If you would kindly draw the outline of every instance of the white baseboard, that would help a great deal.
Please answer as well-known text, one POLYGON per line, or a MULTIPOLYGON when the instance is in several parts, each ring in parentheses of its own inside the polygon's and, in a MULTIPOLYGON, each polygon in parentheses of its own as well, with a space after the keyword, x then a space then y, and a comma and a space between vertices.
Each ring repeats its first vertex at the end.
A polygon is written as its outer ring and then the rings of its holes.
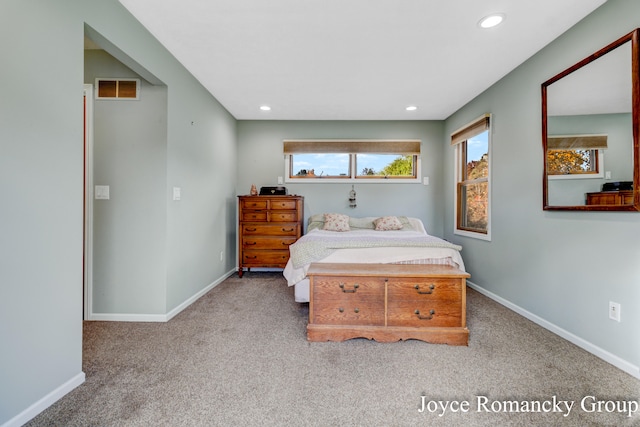
POLYGON ((8 421, 0 427, 19 427, 25 424, 74 389, 80 385, 85 381, 85 373, 81 372, 64 383, 33 404, 16 416, 8 421))
POLYGON ((167 322, 178 314, 209 291, 236 272, 233 268, 221 277, 204 288, 189 298, 172 310, 166 314, 137 314, 115 313, 91 313, 88 320, 95 321, 111 321, 134 322, 167 322))
POLYGON ((607 362, 640 380, 640 368, 633 364, 581 338, 540 317, 505 299, 467 280, 467 285, 471 288, 488 297, 546 329, 556 334, 607 362))
POLYGON ((185 309, 194 302, 204 295, 223 281, 227 278, 234 274, 237 270, 233 269, 226 273, 221 277, 194 295, 172 310, 166 315, 166 321, 168 321, 185 309))

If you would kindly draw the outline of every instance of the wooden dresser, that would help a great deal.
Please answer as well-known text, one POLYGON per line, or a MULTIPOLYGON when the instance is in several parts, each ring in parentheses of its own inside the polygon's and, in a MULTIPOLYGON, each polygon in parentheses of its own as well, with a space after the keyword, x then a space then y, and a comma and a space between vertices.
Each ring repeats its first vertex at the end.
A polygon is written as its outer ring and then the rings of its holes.
POLYGON ((605 191, 599 192, 587 193, 586 202, 587 205, 626 205, 634 203, 634 198, 633 190, 623 190, 619 191, 605 191))
POLYGON ((289 258, 289 245, 293 243, 302 235, 303 225, 303 196, 239 196, 239 208, 238 212, 239 224, 239 246, 238 276, 242 277, 244 268, 258 267, 279 268, 284 268, 289 258))
POLYGON ((468 331, 466 324, 466 280, 470 275, 451 266, 434 265, 364 264, 313 263, 308 270, 310 286, 309 321, 307 328, 308 341, 341 341, 359 337, 384 342, 412 339, 455 345, 468 345, 468 331))

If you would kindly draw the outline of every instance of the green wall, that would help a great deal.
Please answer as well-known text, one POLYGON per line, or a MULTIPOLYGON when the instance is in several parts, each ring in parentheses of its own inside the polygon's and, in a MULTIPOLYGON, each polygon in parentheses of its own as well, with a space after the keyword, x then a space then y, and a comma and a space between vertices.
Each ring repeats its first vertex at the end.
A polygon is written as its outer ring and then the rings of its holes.
POLYGON ((0 424, 20 425, 82 382, 83 246, 83 147, 82 107, 85 29, 103 38, 119 60, 156 85, 166 84, 166 122, 157 122, 162 140, 160 152, 153 152, 154 143, 145 132, 136 134, 144 139, 138 156, 150 155, 150 164, 137 171, 125 168, 119 182, 145 181, 141 193, 129 199, 137 203, 146 198, 150 201, 134 213, 161 237, 118 248, 121 258, 142 259, 141 265, 155 264, 153 270, 138 272, 139 288, 128 295, 134 300, 126 303, 120 296, 103 308, 117 314, 140 310, 146 299, 156 300, 146 311, 171 316, 193 297, 234 270, 235 262, 235 202, 236 120, 115 0, 3 0, 0 6, 0 50, 3 54, 0 84, 0 189, 7 198, 0 209, 0 344, 0 424), (170 200, 173 186, 182 187, 182 201, 170 200), (149 295, 149 286, 156 291, 149 295))
POLYGON ((284 139, 421 139, 422 177, 429 177, 429 186, 419 183, 395 184, 355 183, 354 188, 357 194, 357 208, 350 208, 348 198, 352 183, 305 183, 285 183, 290 194, 299 194, 305 196, 305 217, 329 211, 343 213, 357 217, 391 215, 413 216, 422 219, 429 233, 441 236, 443 231, 443 166, 441 160, 443 153, 443 121, 238 121, 238 155, 241 160, 237 172, 237 194, 248 194, 252 183, 258 187, 277 185, 277 178, 285 176, 285 160, 282 152, 284 139))
MULTIPOLYGON (((492 112, 492 242, 487 242, 454 235, 454 198, 452 190, 445 192, 445 237, 464 246, 465 264, 471 274, 471 282, 506 304, 640 378, 640 341, 638 331, 640 314, 640 214, 624 212, 555 212, 542 210, 541 83, 632 30, 640 25, 640 2, 625 0, 610 0, 591 15, 446 120, 445 135, 484 113, 492 112), (608 318, 608 301, 622 303, 622 322, 618 323, 608 318)), ((446 167, 447 188, 453 188, 453 149, 446 149, 444 159, 446 167)))

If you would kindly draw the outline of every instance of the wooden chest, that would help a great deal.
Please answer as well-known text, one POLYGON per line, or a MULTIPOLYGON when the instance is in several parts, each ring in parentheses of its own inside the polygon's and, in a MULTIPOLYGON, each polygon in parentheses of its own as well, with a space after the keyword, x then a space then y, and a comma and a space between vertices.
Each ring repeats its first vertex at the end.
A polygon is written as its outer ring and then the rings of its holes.
POLYGON ((308 341, 341 341, 360 337, 385 342, 412 339, 456 345, 468 345, 468 330, 466 326, 466 280, 470 275, 451 266, 433 265, 363 264, 334 264, 314 263, 309 267, 310 291, 309 320, 307 328, 308 341))
POLYGON ((238 264, 238 276, 242 277, 244 268, 258 267, 277 268, 284 268, 289 258, 289 245, 293 244, 302 234, 303 224, 303 196, 239 196, 239 207, 238 212, 239 224, 238 237, 239 235, 238 250, 239 257, 238 264))

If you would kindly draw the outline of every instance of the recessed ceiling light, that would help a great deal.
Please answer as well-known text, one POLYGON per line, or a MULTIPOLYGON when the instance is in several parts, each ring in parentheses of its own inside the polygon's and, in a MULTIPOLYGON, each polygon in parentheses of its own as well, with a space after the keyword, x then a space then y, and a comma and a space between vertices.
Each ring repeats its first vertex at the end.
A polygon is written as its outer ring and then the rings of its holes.
POLYGON ((413 111, 417 110, 418 107, 416 106, 407 106, 406 109, 408 111, 413 111))
POLYGON ((271 107, 267 105, 262 105, 261 107, 260 105, 260 110, 265 111, 270 111, 271 109, 271 107))
POLYGON ((505 15, 501 13, 497 13, 486 16, 480 20, 478 25, 482 28, 491 28, 496 26, 503 22, 505 15))

